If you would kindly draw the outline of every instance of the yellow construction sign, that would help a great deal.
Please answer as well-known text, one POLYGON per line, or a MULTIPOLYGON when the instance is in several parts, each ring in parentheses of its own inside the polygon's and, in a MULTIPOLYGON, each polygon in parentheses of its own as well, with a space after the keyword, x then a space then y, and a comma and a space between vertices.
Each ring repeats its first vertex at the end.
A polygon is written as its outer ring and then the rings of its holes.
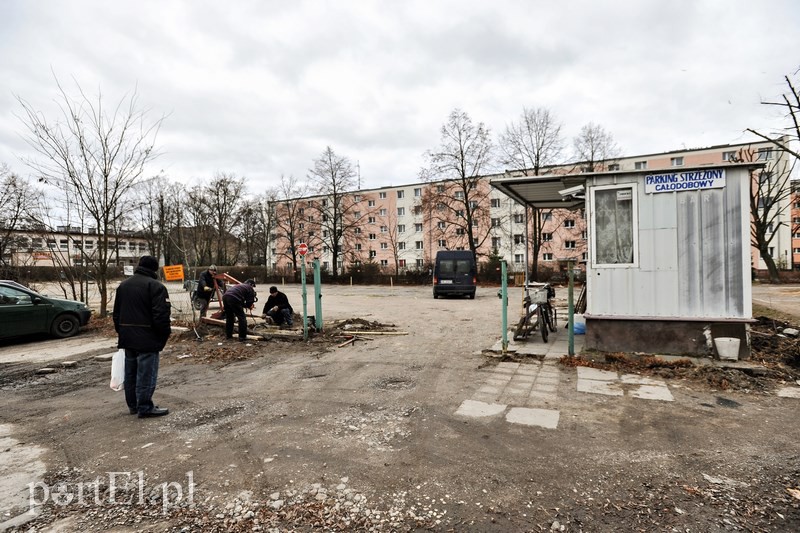
POLYGON ((164 277, 166 281, 184 281, 184 273, 182 265, 173 265, 171 266, 163 266, 164 277))

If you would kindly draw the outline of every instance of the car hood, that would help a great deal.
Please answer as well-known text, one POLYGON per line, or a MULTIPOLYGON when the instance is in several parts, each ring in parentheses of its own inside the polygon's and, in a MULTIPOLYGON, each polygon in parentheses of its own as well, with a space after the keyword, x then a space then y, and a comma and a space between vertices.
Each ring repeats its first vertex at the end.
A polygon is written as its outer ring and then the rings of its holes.
POLYGON ((84 303, 73 300, 57 298, 46 296, 45 299, 54 304, 62 308, 67 309, 80 310, 87 309, 87 307, 84 303))

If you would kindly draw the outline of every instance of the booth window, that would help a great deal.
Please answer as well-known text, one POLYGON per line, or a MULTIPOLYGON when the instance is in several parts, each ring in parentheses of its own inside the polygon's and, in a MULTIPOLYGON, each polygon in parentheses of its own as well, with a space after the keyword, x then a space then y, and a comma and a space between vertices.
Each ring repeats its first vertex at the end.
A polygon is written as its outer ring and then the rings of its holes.
POLYGON ((632 185, 605 188, 597 187, 593 190, 594 232, 594 252, 596 265, 632 265, 636 263, 636 214, 635 205, 636 191, 632 185))

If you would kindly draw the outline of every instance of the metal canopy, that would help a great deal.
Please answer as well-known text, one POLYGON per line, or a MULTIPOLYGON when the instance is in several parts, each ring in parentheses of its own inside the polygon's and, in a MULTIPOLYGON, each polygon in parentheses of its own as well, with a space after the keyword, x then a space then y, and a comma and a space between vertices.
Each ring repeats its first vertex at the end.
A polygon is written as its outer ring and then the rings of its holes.
POLYGON ((584 205, 584 198, 565 198, 560 195, 559 191, 584 183, 586 175, 565 175, 561 176, 549 175, 539 176, 508 177, 489 180, 490 184, 520 204, 541 209, 575 208, 584 205))

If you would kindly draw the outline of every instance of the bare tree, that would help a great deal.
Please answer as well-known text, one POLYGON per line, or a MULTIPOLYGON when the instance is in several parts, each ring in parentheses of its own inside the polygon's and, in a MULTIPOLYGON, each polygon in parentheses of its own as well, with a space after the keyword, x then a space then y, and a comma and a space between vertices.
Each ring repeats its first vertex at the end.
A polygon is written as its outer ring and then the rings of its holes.
POLYGON ((79 98, 71 98, 56 79, 60 97, 61 118, 52 123, 22 98, 16 98, 25 112, 21 119, 27 128, 26 140, 40 157, 26 159, 26 163, 38 174, 40 180, 56 185, 66 191, 71 191, 74 198, 97 227, 99 239, 93 266, 101 299, 99 312, 103 316, 107 315, 108 300, 109 263, 113 249, 112 237, 131 189, 142 179, 146 164, 155 157, 154 143, 163 118, 150 123, 146 120, 146 112, 139 108, 136 92, 123 98, 109 114, 103 104, 102 94, 92 101, 78 86, 79 98))
POLYGON ((309 170, 309 179, 316 187, 316 193, 323 197, 318 201, 313 203, 312 207, 319 217, 318 223, 323 233, 321 237, 323 243, 330 248, 332 256, 332 276, 337 279, 339 272, 338 267, 339 257, 347 252, 341 248, 346 241, 346 235, 358 224, 353 214, 358 205, 352 192, 355 185, 356 174, 349 159, 343 156, 338 156, 329 145, 314 162, 314 167, 309 170))
POLYGON ((243 178, 237 178, 234 174, 217 173, 209 183, 201 183, 189 190, 189 201, 187 206, 191 227, 187 232, 193 243, 196 264, 216 263, 222 265, 231 265, 237 262, 241 242, 236 238, 243 216, 245 187, 243 178))
MULTIPOLYGON (((778 268, 774 258, 770 252, 771 244, 781 226, 787 226, 791 228, 785 221, 785 213, 790 209, 793 192, 791 177, 796 160, 791 164, 784 158, 778 158, 760 170, 752 171, 749 199, 749 206, 752 222, 750 227, 751 231, 751 245, 759 250, 759 255, 766 265, 771 283, 780 283, 778 268)), ((758 152, 749 147, 738 150, 736 157, 731 158, 731 162, 752 162, 758 160, 758 152)))
POLYGON ((790 141, 800 141, 800 94, 789 77, 784 76, 788 91, 781 96, 781 101, 763 101, 762 104, 781 108, 785 113, 785 117, 789 123, 787 127, 771 136, 748 128, 747 131, 774 145, 780 150, 792 155, 796 159, 800 159, 800 152, 790 146, 790 141))
POLYGON ((561 126, 548 109, 544 108, 524 108, 519 121, 508 125, 500 140, 500 146, 504 155, 502 163, 516 169, 530 169, 534 175, 539 175, 542 167, 553 165, 561 163, 564 142, 561 133, 561 126))
POLYGON ((490 188, 481 177, 483 173, 491 171, 494 164, 494 149, 488 128, 482 123, 475 125, 465 111, 454 109, 440 130, 441 142, 438 148, 424 153, 429 165, 421 171, 421 179, 435 184, 425 190, 421 201, 424 212, 430 217, 429 223, 438 225, 440 221, 453 230, 447 234, 465 238, 466 246, 477 259, 477 251, 491 234, 490 215, 490 188))
POLYGON ((306 184, 300 182, 292 175, 287 176, 282 174, 278 188, 276 202, 278 216, 275 217, 275 228, 279 233, 281 238, 286 240, 287 246, 281 250, 281 254, 290 260, 293 272, 298 272, 297 265, 298 259, 297 246, 302 242, 312 246, 306 226, 305 206, 308 202, 300 199, 307 195, 308 189, 306 184))
POLYGON ((0 266, 6 266, 10 264, 10 256, 12 251, 20 247, 21 243, 17 237, 17 232, 38 210, 41 194, 26 180, 11 172, 7 165, 0 163, 0 216, 0 266))
POLYGON ((574 138, 573 143, 577 163, 583 172, 592 172, 606 170, 609 164, 618 158, 620 154, 620 150, 613 138, 614 137, 601 126, 590 122, 583 126, 578 136, 574 138))

